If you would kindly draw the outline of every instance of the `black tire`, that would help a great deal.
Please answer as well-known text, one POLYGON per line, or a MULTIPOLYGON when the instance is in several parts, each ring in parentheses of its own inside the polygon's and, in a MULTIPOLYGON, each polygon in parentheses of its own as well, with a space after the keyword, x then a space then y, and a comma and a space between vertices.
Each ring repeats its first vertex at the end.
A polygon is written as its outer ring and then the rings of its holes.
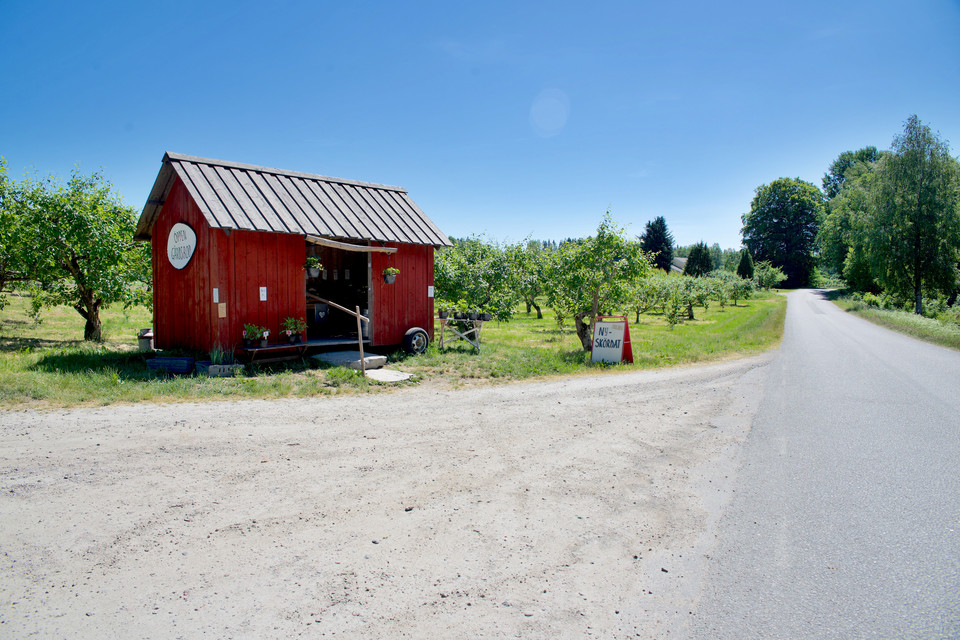
POLYGON ((403 341, 403 347, 404 351, 410 354, 421 354, 425 352, 428 346, 430 341, 428 333, 423 328, 415 327, 408 330, 405 334, 403 341))

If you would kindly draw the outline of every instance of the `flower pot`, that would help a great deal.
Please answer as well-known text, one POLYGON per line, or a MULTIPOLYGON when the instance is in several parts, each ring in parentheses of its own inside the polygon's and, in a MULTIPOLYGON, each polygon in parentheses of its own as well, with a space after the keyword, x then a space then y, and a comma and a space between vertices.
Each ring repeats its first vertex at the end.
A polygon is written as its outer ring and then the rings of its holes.
POLYGON ((245 348, 250 348, 254 346, 254 341, 251 339, 243 338, 243 343, 245 348))
POLYGON ((459 320, 465 320, 466 318, 466 314, 462 312, 454 312, 454 319, 459 320))
POLYGON ((469 312, 468 315, 468 319, 473 321, 478 320, 479 316, 479 313, 475 312, 469 312))
POLYGON ((207 375, 211 377, 232 377, 239 374, 243 371, 244 365, 240 364, 212 364, 207 367, 207 375))
POLYGON ((383 277, 385 283, 388 284, 392 284, 395 282, 396 278, 396 274, 384 274, 383 277))
POLYGON ((268 342, 266 338, 260 340, 259 345, 261 347, 266 347, 268 346, 268 342))
POLYGON ((481 313, 479 319, 482 321, 490 321, 493 319, 492 314, 488 313, 481 313))
POLYGON ((439 313, 439 318, 444 319, 448 318, 449 316, 449 312, 445 310, 441 310, 439 313))
POLYGON ((318 268, 307 268, 306 270, 308 277, 315 278, 319 277, 320 275, 320 271, 322 271, 318 268))

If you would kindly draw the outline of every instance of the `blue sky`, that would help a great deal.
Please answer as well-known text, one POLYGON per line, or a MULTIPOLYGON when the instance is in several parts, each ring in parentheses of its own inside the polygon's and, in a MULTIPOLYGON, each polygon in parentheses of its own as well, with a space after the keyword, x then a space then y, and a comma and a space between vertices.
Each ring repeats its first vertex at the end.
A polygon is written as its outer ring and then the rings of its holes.
POLYGON ((615 221, 639 235, 648 220, 663 214, 679 245, 698 241, 740 247, 740 215, 748 210, 755 187, 785 175, 817 183, 832 160, 842 151, 870 144, 886 149, 913 112, 950 142, 955 156, 960 148, 960 0, 922 0, 855 2, 421 2, 60 2, 0 0, 0 150, 14 179, 34 170, 66 178, 76 165, 86 174, 101 168, 127 203, 140 211, 167 151, 402 186, 448 236, 483 235, 501 241, 589 236, 609 208, 615 221))

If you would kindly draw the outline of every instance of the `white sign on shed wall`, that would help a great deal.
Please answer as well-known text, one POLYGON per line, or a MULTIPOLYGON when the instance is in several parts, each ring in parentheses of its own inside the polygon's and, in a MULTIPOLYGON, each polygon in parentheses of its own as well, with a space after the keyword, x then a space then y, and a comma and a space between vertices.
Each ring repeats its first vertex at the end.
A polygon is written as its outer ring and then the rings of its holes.
POLYGON ((184 269, 189 263, 195 251, 197 242, 196 235, 192 228, 183 223, 176 223, 173 226, 168 237, 167 250, 168 259, 170 263, 175 269, 180 270, 184 269))

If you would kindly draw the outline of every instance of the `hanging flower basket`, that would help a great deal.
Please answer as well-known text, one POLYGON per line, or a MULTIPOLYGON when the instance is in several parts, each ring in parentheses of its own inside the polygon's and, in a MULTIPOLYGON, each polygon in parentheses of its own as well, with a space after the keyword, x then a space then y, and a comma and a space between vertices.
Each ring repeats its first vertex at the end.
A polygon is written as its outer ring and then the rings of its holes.
POLYGON ((392 284, 395 282, 396 278, 399 273, 399 269, 392 267, 386 267, 382 273, 383 277, 386 284, 392 284))

